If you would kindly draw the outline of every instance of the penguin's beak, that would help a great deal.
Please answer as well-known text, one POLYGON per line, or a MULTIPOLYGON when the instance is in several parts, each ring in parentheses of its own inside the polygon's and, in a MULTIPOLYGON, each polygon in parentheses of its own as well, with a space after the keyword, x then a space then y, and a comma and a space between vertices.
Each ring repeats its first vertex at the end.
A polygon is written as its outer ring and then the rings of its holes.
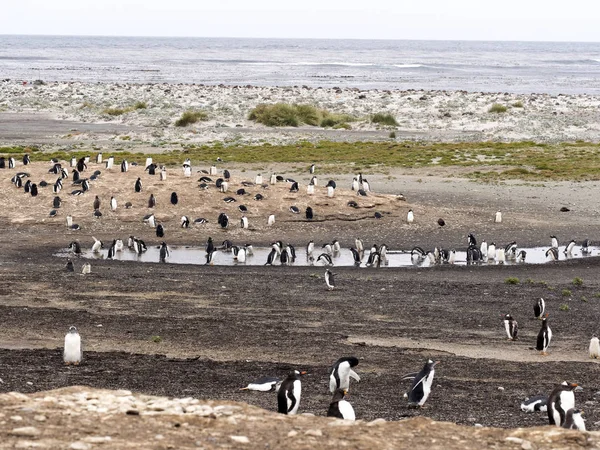
POLYGON ((307 374, 307 371, 302 371, 301 370, 300 375, 304 375, 307 374))
POLYGON ((578 387, 578 384, 576 383, 570 383, 569 386, 572 387, 578 387))
POLYGON ((435 361, 433 365, 434 367, 440 363, 440 361, 435 361))
MULTIPOLYGON (((343 392, 346 397, 348 395, 348 391, 345 389, 344 388, 343 392)), ((583 411, 582 412, 583 414, 583 411)))

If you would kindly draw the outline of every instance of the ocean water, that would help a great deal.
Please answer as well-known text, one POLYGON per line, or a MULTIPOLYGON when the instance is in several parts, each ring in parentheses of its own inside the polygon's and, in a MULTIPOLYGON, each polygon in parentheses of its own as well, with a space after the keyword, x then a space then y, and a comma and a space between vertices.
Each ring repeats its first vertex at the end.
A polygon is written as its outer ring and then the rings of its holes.
POLYGON ((17 36, 0 35, 0 79, 60 81, 217 84, 236 85, 351 87, 362 89, 423 89, 526 93, 600 94, 600 43, 496 42, 456 41, 274 39, 112 37, 17 36))

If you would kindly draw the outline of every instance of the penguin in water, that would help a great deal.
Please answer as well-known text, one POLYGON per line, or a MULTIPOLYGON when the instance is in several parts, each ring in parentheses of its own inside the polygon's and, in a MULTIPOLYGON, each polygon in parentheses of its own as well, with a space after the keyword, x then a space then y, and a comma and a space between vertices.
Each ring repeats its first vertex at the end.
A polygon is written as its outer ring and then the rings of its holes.
POLYGON ((161 241, 161 246, 159 252, 159 262, 164 263, 166 262, 166 257, 170 256, 170 254, 166 243, 163 241, 162 243, 161 241))
POLYGON ((337 389, 334 393, 327 413, 327 417, 334 417, 342 419, 351 421, 355 421, 355 413, 353 408, 351 404, 343 398, 347 395, 347 389, 337 389))
POLYGON ((273 249, 272 249, 269 254, 267 258, 267 262, 264 264, 269 266, 273 265, 273 263, 277 255, 277 250, 273 249))
POLYGON ((325 253, 322 253, 318 256, 317 261, 318 262, 322 260, 324 265, 326 265, 333 266, 333 262, 331 257, 329 254, 325 253))
POLYGON ((107 259, 114 259, 116 251, 116 244, 117 240, 113 240, 113 241, 110 247, 109 248, 107 255, 107 259))
POLYGON ((406 395, 410 404, 417 406, 422 407, 425 403, 430 394, 435 371, 435 366, 440 363, 437 361, 428 360, 421 371, 417 374, 410 374, 406 375, 401 379, 413 379, 412 386, 406 395))
POLYGON ((533 307, 534 311, 534 315, 536 319, 542 319, 543 316, 545 311, 545 302, 543 298, 539 298, 536 302, 533 307))
POLYGON ((206 244, 205 245, 205 249, 207 254, 215 251, 215 249, 212 237, 209 237, 206 244))
POLYGON ((213 251, 209 252, 206 253, 206 261, 205 265, 213 265, 213 260, 212 262, 213 256, 214 252, 215 253, 214 249, 213 251))
POLYGON ((70 326, 68 332, 65 336, 63 354, 63 359, 65 364, 68 365, 72 364, 77 365, 82 361, 83 357, 83 350, 80 336, 76 327, 74 326, 70 326))
POLYGON ((565 247, 564 254, 568 257, 572 257, 572 253, 574 248, 576 244, 575 240, 571 240, 567 246, 565 247))
POLYGON ((566 413, 569 409, 573 409, 575 405, 574 389, 579 385, 575 383, 570 383, 563 381, 560 385, 556 386, 549 396, 547 403, 547 413, 550 425, 563 426, 566 420, 566 413))
POLYGON ((103 243, 99 240, 92 236, 93 240, 94 238, 94 243, 92 246, 92 252, 95 253, 99 253, 101 248, 103 248, 103 243))
POLYGON ((334 277, 336 274, 332 272, 328 269, 326 269, 325 276, 324 275, 325 280, 328 290, 333 290, 335 287, 335 281, 334 277))
POLYGON ((589 239, 585 239, 582 244, 581 249, 582 256, 583 255, 589 255, 591 252, 590 248, 590 243, 589 239))
POLYGON ((558 261, 559 259, 559 257, 558 248, 554 247, 551 247, 546 251, 545 256, 552 261, 558 261))
POLYGON ((593 336, 590 341, 589 348, 589 354, 590 358, 595 359, 596 359, 600 358, 600 342, 596 334, 593 334, 593 336))
POLYGON ((513 319, 513 318, 510 314, 506 314, 504 320, 505 329, 509 340, 513 340, 513 341, 518 339, 517 334, 518 336, 518 325, 517 321, 513 319))
POLYGON ((547 316, 542 319, 542 326, 538 334, 536 344, 536 350, 540 351, 543 356, 547 356, 547 350, 550 344, 552 337, 552 331, 548 325, 547 320, 548 314, 545 315, 547 316))
POLYGON ((535 412, 547 412, 547 407, 548 397, 544 395, 538 395, 526 399, 526 400, 521 403, 521 410, 528 413, 535 412))
POLYGON ((301 397, 301 385, 300 376, 306 374, 306 371, 301 372, 297 370, 294 370, 284 379, 278 392, 278 412, 284 414, 292 415, 297 413, 301 397))
POLYGON ((266 376, 267 377, 262 377, 250 383, 245 387, 239 390, 250 390, 262 392, 278 392, 282 381, 279 378, 266 376))
POLYGON ((137 193, 141 192, 142 188, 142 185, 141 178, 137 177, 139 178, 137 179, 134 188, 136 193, 137 193))
POLYGON ((358 365, 359 361, 357 358, 352 356, 353 357, 342 357, 335 362, 332 368, 329 379, 329 388, 331 393, 333 393, 338 389, 349 390, 350 378, 351 378, 358 382, 360 381, 360 377, 351 369, 358 365))
POLYGON ((566 413, 565 423, 562 426, 562 428, 575 430, 582 431, 586 431, 585 422, 582 416, 583 412, 579 410, 571 408, 566 413))

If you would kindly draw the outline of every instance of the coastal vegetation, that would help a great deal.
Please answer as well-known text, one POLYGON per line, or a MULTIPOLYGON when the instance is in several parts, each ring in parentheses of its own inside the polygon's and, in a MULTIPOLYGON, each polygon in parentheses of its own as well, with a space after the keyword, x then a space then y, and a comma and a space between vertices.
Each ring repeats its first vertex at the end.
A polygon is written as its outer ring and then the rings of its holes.
POLYGON ((387 126, 398 126, 398 124, 394 116, 388 113, 375 113, 371 118, 371 122, 374 123, 387 126))
MULTIPOLYGON (((209 145, 198 145, 179 143, 169 143, 157 144, 164 152, 152 155, 158 164, 180 164, 183 159, 190 158, 195 164, 215 161, 217 157, 229 162, 260 164, 269 162, 319 164, 333 171, 349 173, 359 170, 383 170, 387 167, 399 167, 412 169, 442 167, 461 167, 460 176, 483 182, 501 182, 505 180, 519 180, 542 183, 551 180, 600 180, 600 144, 583 142, 554 144, 536 143, 527 141, 510 143, 480 142, 448 143, 393 141, 387 140, 376 142, 301 142, 285 145, 244 145, 233 142, 228 144, 220 142, 209 145)), ((93 157, 99 151, 84 144, 77 144, 74 151, 49 152, 33 147, 0 147, 0 155, 19 157, 24 153, 29 153, 33 161, 48 161, 52 156, 63 160, 89 155, 93 157)), ((142 159, 144 154, 123 152, 115 155, 131 160, 142 159)))
POLYGON ((297 127, 303 125, 350 129, 349 122, 356 121, 355 117, 345 114, 337 114, 306 104, 297 104, 278 103, 274 104, 260 104, 249 112, 248 119, 272 127, 281 127, 286 126, 297 127))
MULTIPOLYGON (((147 109, 147 102, 139 101, 134 104, 130 106, 126 107, 122 107, 106 108, 102 110, 102 114, 112 116, 119 116, 132 111, 136 110, 147 109)), ((89 108, 93 106, 88 102, 84 102, 81 108, 89 108)))
POLYGON ((489 109, 488 112, 493 113, 504 113, 507 111, 507 107, 504 105, 498 103, 494 103, 489 109))
POLYGON ((204 121, 208 120, 208 115, 205 111, 193 110, 189 110, 184 112, 180 118, 175 121, 175 126, 180 127, 184 127, 191 124, 196 123, 200 121, 204 121))

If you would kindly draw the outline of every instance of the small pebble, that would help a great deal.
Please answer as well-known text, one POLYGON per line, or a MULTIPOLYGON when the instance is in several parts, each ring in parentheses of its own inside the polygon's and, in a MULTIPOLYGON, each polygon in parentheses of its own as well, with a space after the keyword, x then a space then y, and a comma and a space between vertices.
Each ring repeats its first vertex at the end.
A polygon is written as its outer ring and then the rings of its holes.
POLYGON ((234 442, 246 444, 251 442, 250 441, 249 438, 245 436, 230 436, 230 437, 234 442))

